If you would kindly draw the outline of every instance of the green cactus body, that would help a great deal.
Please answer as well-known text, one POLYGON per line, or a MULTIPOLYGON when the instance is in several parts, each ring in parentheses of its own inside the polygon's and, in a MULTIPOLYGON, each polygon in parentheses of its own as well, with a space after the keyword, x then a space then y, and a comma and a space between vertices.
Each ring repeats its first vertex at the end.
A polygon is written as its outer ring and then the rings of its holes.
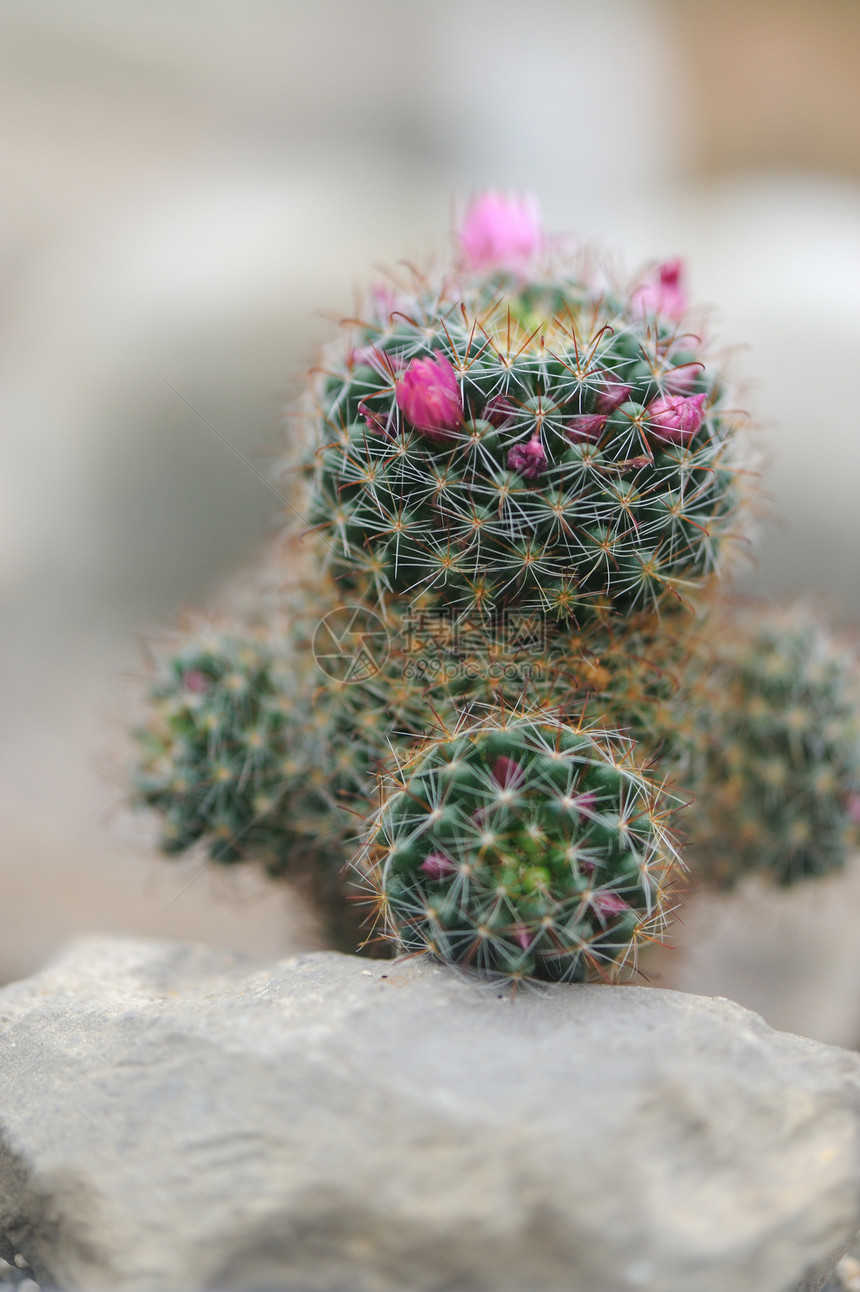
POLYGON ((297 683, 295 666, 283 649, 205 629, 182 644, 179 650, 165 661, 150 690, 148 721, 137 730, 139 758, 134 774, 133 797, 139 804, 158 809, 162 818, 162 848, 173 855, 203 841, 213 860, 229 865, 252 855, 277 872, 303 852, 323 850, 331 833, 329 805, 324 792, 329 775, 319 766, 326 735, 325 723, 316 720, 297 683))
POLYGON ((677 859, 666 830, 667 799, 632 761, 630 743, 603 732, 574 728, 547 715, 508 715, 495 711, 418 745, 391 779, 382 782, 380 806, 370 821, 364 864, 377 893, 386 933, 406 951, 427 951, 448 962, 498 972, 510 977, 573 981, 594 976, 610 978, 634 967, 639 944, 658 936, 665 923, 677 859))
POLYGON ((670 322, 636 313, 630 303, 560 273, 557 283, 526 285, 495 276, 418 283, 388 314, 347 326, 342 344, 329 352, 314 390, 313 431, 317 444, 311 518, 329 540, 329 566, 345 591, 381 604, 430 594, 438 603, 489 613, 513 606, 585 624, 596 617, 656 610, 691 594, 722 568, 741 527, 743 492, 737 470, 739 417, 729 409, 725 381, 710 356, 670 322), (664 427, 666 400, 680 401, 692 418, 686 430, 664 427), (436 416, 442 429, 414 425, 436 416))
POLYGON ((736 616, 713 645, 699 695, 701 720, 693 732, 695 812, 690 814, 691 852, 695 871, 706 881, 726 888, 749 873, 761 873, 784 885, 839 869, 858 840, 857 808, 860 803, 860 735, 856 661, 836 645, 806 609, 794 607, 787 610, 747 612, 736 616))

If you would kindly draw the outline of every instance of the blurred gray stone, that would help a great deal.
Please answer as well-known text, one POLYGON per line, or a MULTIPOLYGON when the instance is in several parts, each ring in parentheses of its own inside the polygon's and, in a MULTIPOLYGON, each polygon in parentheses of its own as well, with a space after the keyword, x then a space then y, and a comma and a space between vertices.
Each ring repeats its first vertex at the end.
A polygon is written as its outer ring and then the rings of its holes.
POLYGON ((860 1219, 860 1057, 769 1029, 760 1018, 729 1002, 641 988, 578 986, 517 995, 420 962, 377 963, 317 952, 270 965, 185 944, 101 940, 77 945, 40 975, 0 991, 0 1230, 45 1284, 72 1289, 289 1289, 373 1292, 453 1289, 580 1292, 777 1292, 822 1286, 834 1254, 845 1249, 860 1219))

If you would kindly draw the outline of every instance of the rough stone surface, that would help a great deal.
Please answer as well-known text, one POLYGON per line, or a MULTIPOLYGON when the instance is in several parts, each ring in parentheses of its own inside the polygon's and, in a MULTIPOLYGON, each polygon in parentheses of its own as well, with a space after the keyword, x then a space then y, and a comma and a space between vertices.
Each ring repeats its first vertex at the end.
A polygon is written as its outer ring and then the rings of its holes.
POLYGON ((633 987, 576 986, 510 995, 429 964, 381 963, 317 952, 270 965, 185 944, 96 940, 77 945, 40 975, 0 991, 0 1231, 44 1284, 89 1290, 239 1288, 361 1292, 461 1289, 515 1292, 774 1292, 821 1287, 834 1254, 846 1248, 860 1220, 860 1058, 768 1028, 758 1017, 727 1001, 633 987))

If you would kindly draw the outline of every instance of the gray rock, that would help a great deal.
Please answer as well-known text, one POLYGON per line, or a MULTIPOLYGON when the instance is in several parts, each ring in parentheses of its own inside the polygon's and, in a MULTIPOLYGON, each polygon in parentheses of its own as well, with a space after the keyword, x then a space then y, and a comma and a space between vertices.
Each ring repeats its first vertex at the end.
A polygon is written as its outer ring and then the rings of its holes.
POLYGON ((188 945, 118 941, 79 944, 38 976, 0 991, 0 1229, 43 1283, 88 1290, 233 1288, 401 1292, 464 1289, 498 1292, 775 1292, 820 1287, 860 1221, 860 1057, 769 1029, 760 1018, 727 1001, 634 987, 575 986, 511 995, 426 963, 376 963, 320 952, 269 965, 188 945))

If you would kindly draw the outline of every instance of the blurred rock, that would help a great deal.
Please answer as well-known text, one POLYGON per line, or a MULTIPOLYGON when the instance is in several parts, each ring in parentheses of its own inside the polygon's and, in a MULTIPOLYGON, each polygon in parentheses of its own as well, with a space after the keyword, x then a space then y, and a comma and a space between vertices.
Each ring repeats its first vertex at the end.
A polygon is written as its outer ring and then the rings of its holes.
POLYGON ((634 988, 578 986, 517 995, 424 963, 391 964, 316 952, 270 965, 189 945, 113 940, 80 944, 38 976, 0 992, 0 1229, 44 1284, 90 1288, 273 1288, 376 1290, 447 1289, 692 1292, 780 1292, 818 1289, 853 1235, 860 1215, 860 1058, 772 1030, 734 1003, 634 988))

